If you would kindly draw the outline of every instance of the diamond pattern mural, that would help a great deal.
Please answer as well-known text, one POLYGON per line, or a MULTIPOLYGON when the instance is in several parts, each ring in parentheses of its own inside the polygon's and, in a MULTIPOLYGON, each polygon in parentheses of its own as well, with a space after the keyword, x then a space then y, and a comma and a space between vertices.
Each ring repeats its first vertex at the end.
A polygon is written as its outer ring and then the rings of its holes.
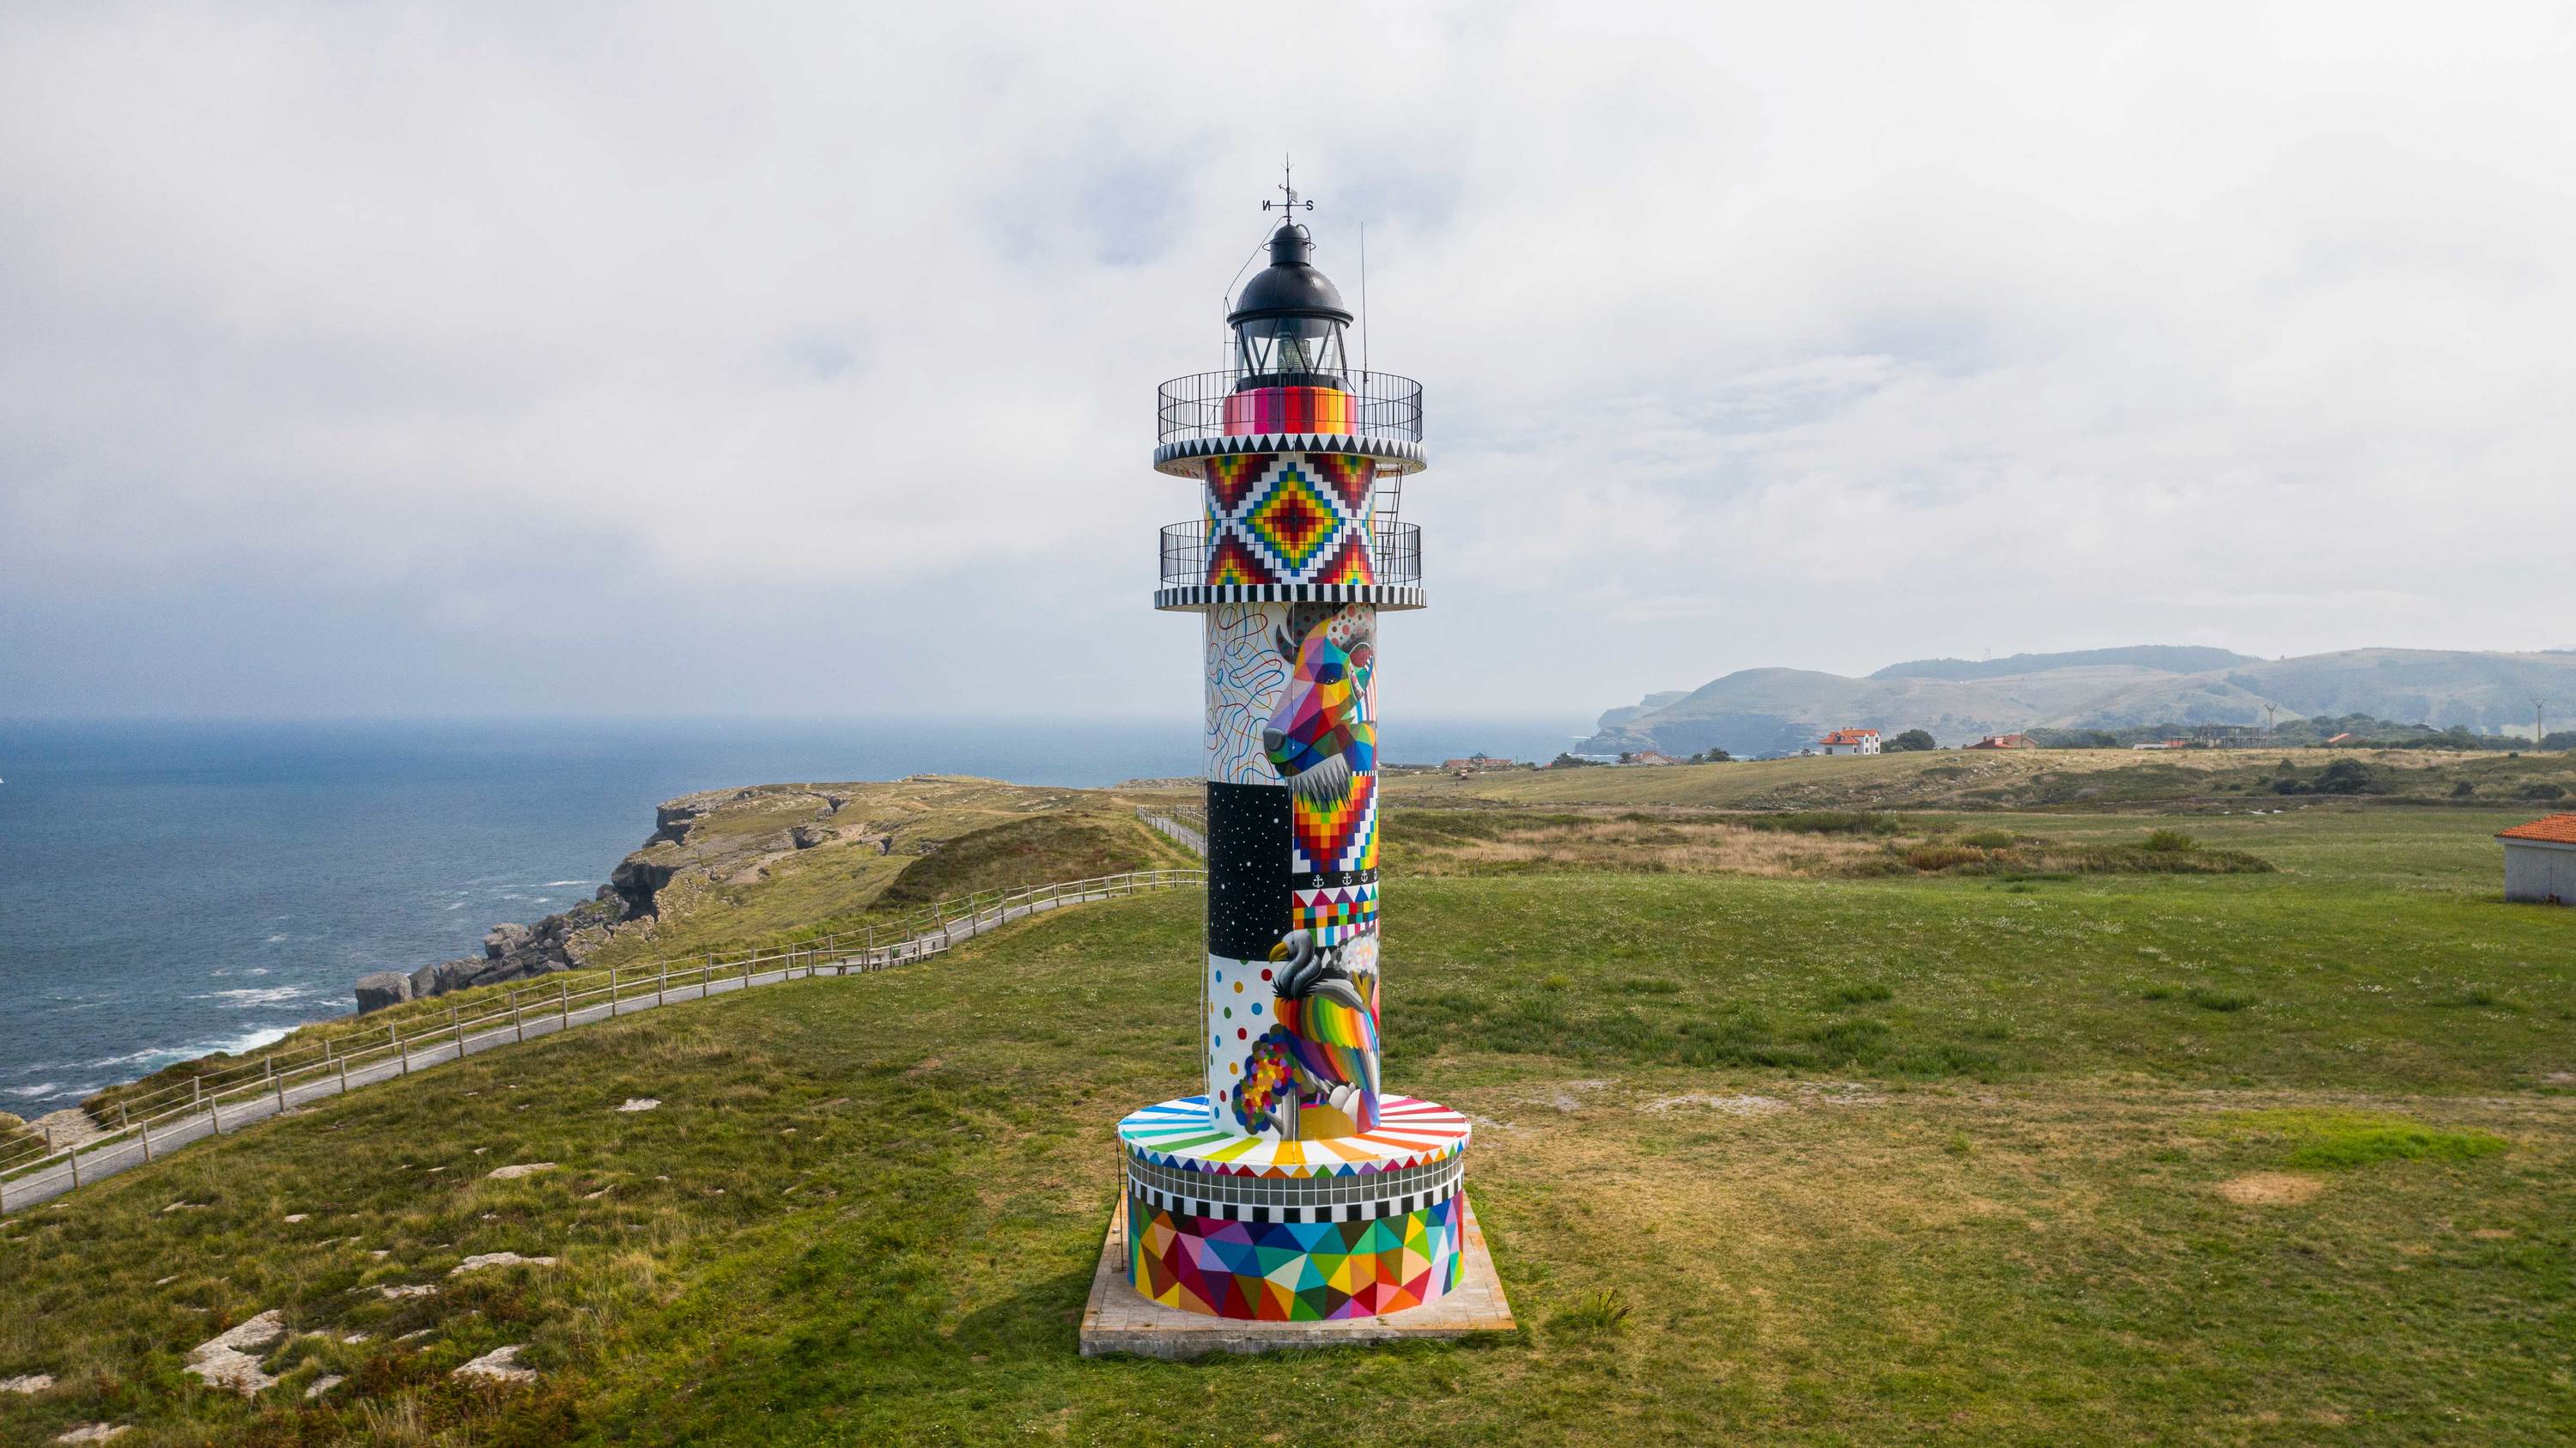
POLYGON ((1369 548, 1369 513, 1376 462, 1366 457, 1335 453, 1267 452, 1216 456, 1207 461, 1205 502, 1209 551, 1206 583, 1371 585, 1376 581, 1369 548))

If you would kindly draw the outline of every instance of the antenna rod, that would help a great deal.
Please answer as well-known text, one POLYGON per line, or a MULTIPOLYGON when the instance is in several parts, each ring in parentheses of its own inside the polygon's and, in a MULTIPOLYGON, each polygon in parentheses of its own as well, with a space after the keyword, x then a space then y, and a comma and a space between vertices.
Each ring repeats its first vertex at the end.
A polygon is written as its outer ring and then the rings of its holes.
POLYGON ((1363 346, 1363 375, 1369 371, 1369 318, 1367 294, 1367 255, 1365 221, 1360 224, 1361 297, 1360 320, 1361 338, 1363 346))

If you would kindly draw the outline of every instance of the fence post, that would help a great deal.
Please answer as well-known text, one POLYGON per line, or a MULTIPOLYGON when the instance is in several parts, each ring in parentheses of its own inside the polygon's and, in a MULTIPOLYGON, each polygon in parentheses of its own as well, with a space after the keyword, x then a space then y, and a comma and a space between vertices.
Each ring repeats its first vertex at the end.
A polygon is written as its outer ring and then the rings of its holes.
POLYGON ((341 1094, 345 1095, 349 1089, 348 1076, 348 1057, 344 1055, 338 1059, 339 1078, 341 1094))
POLYGON ((408 1055, 408 1044, 399 1036, 398 1032, 394 1032, 395 1042, 401 1054, 401 1074, 407 1077, 409 1068, 408 1055))
POLYGON ((270 1081, 275 1093, 279 1114, 283 1115, 287 1106, 282 1078, 275 1073, 272 1061, 272 1069, 270 1075, 270 1081))
POLYGON ((141 1136, 144 1159, 148 1164, 153 1160, 151 1139, 149 1129, 149 1118, 142 1123, 141 1136))
POLYGON ((222 1132, 220 1112, 220 1097, 208 1104, 212 1122, 213 1134, 220 1136, 222 1132))
POLYGON ((617 968, 612 964, 611 971, 611 1012, 613 1019, 618 1013, 618 981, 617 968))
POLYGON ((520 993, 514 988, 510 996, 513 1014, 513 1024, 516 1041, 523 1043, 525 1039, 520 993))
POLYGON ((203 1104, 202 1077, 191 1076, 192 1098, 191 1112, 201 1108, 203 1104))
POLYGON ((118 1112, 119 1130, 122 1131, 128 1128, 129 1124, 126 1105, 120 1101, 117 1108, 118 1112))
POLYGON ((451 1005, 451 1027, 457 1050, 457 1059, 461 1062, 466 1054, 464 1039, 461 1032, 461 1019, 458 1006, 451 1005))
POLYGON ((69 1160, 73 1187, 77 1188, 81 1185, 78 1166, 78 1144, 76 1143, 69 1149, 69 1160))
POLYGON ((559 990, 561 998, 561 1023, 559 1029, 569 1029, 569 993, 568 984, 559 982, 559 990))

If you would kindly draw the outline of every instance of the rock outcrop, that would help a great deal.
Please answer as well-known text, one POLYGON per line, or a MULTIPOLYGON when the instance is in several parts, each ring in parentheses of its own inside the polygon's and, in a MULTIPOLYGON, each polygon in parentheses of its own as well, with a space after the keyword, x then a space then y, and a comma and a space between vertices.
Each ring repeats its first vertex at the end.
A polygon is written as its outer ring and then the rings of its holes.
POLYGON ((370 1013, 414 998, 411 977, 405 973, 393 971, 378 971, 361 976, 355 983, 356 1008, 360 1014, 370 1013))
POLYGON ((864 820, 835 820, 853 796, 794 784, 699 792, 660 804, 653 833, 642 847, 619 862, 592 901, 530 924, 497 924, 483 940, 483 954, 429 964, 407 974, 383 970, 363 977, 354 985, 359 1013, 464 989, 521 980, 578 967, 612 940, 651 933, 674 886, 749 884, 765 877, 769 863, 802 851, 851 839, 873 840, 887 831, 864 820))

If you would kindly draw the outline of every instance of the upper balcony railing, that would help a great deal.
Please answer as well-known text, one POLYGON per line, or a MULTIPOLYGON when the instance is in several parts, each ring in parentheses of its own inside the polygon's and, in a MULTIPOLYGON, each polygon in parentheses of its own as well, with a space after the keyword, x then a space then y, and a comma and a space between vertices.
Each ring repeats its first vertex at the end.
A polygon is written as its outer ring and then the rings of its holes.
MULTIPOLYGON (((1387 437, 1415 443, 1422 439, 1422 387, 1417 381, 1392 374, 1360 371, 1329 374, 1339 387, 1313 385, 1241 388, 1244 373, 1225 371, 1186 375, 1162 384, 1158 391, 1158 443, 1273 432, 1335 433, 1387 437)), ((1322 374, 1300 374, 1301 383, 1326 380, 1322 374)))
MULTIPOLYGON (((1417 585, 1421 583, 1421 527, 1413 524, 1371 520, 1369 550, 1373 583, 1380 585, 1417 585)), ((1207 519, 1203 517, 1161 528, 1158 549, 1161 586, 1177 588, 1207 583, 1210 554, 1207 519)))

